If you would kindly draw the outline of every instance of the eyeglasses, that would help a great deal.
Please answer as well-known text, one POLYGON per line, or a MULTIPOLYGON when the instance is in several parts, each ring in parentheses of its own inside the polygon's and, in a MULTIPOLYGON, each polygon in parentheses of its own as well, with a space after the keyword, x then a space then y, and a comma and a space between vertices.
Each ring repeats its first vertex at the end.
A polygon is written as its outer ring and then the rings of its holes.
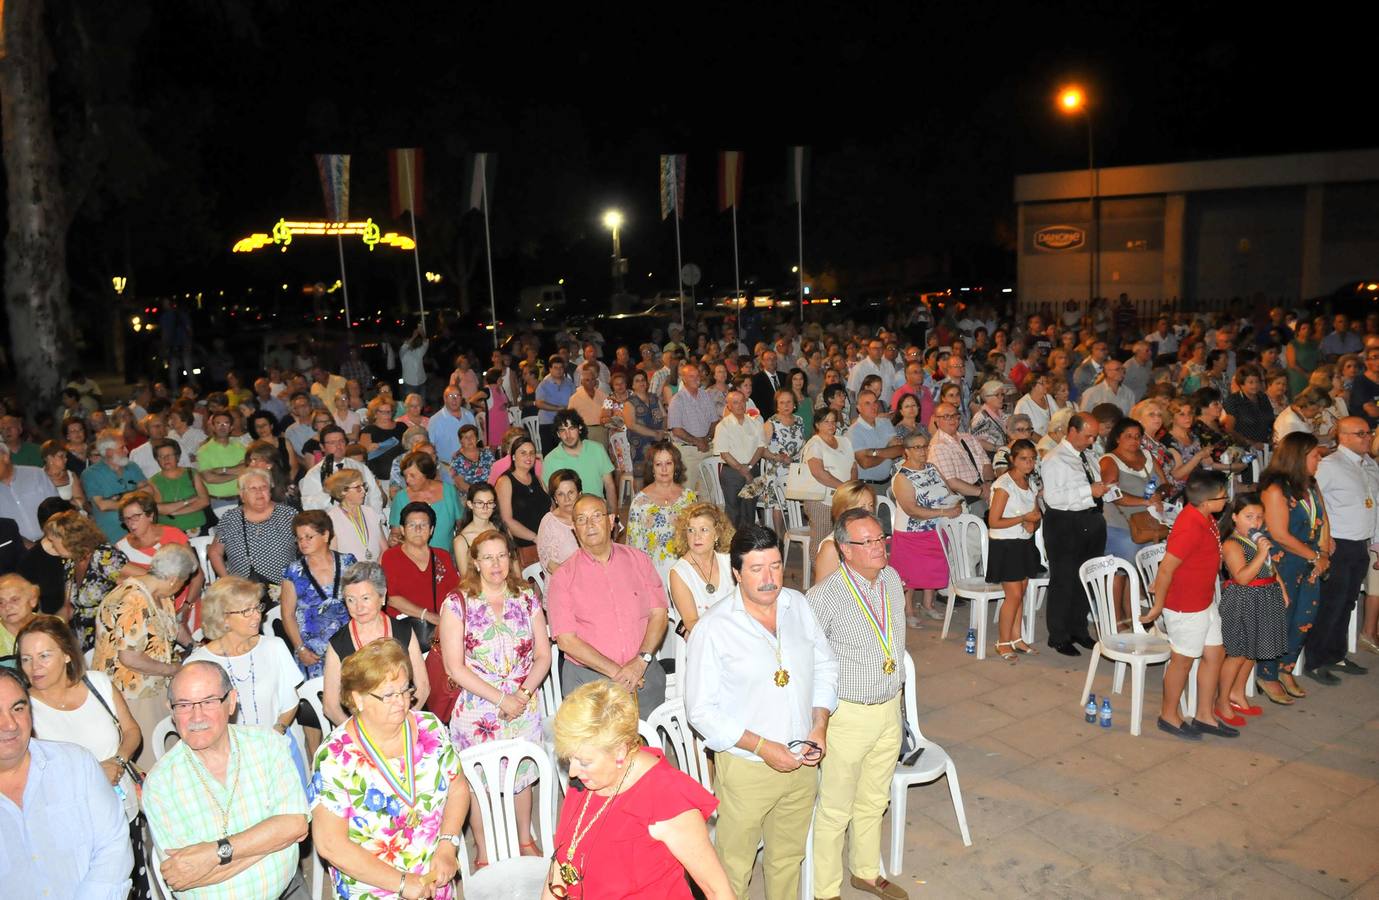
POLYGON ((471 502, 471 505, 476 508, 492 508, 496 506, 496 501, 491 500, 483 501, 476 500, 471 502))
POLYGON ((176 701, 171 704, 173 714, 189 715, 195 711, 209 711, 219 704, 223 703, 228 697, 229 691, 217 697, 213 697, 192 701, 176 701))
POLYGON ((358 490, 362 491, 366 490, 365 485, 361 482, 359 483, 354 483, 349 485, 344 489, 347 491, 358 490))
POLYGON ((610 513, 601 513, 575 517, 572 522, 576 525, 580 527, 597 522, 608 517, 610 513))
POLYGON ((934 414, 932 418, 937 419, 955 419, 959 416, 955 413, 950 413, 948 414, 934 414))
POLYGON ((225 610, 223 615, 239 615, 247 617, 254 615, 263 615, 269 605, 265 603, 260 603, 251 606, 236 610, 225 610))
POLYGON ((510 554, 506 552, 476 557, 477 562, 487 564, 497 562, 507 562, 510 558, 510 554))
POLYGON ((405 530, 420 531, 429 529, 432 527, 429 522, 409 522, 404 525, 405 530))
POLYGON ((822 756, 822 750, 817 743, 809 740, 794 740, 787 743, 787 748, 793 752, 800 748, 799 753, 802 759, 814 761, 822 756))
POLYGON ((399 699, 405 699, 409 704, 411 699, 416 694, 416 688, 409 684, 406 688, 380 695, 372 692, 368 692, 369 696, 382 703, 389 704, 399 699))
POLYGON ((1369 436, 1374 433, 1373 429, 1367 429, 1365 430, 1358 431, 1340 432, 1344 436, 1369 436))
POLYGON ((870 547, 884 545, 887 541, 886 536, 881 536, 874 538, 860 541, 854 540, 850 540, 843 542, 851 545, 865 547, 870 547))

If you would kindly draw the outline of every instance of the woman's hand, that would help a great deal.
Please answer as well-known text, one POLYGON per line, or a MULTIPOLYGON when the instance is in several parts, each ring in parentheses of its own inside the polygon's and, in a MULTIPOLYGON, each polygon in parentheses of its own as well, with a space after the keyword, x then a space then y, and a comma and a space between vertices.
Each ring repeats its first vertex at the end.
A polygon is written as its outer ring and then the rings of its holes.
POLYGON ((443 840, 439 844, 433 856, 431 864, 426 876, 435 891, 453 882, 458 871, 457 852, 455 847, 447 840, 443 840))
POLYGON ((514 694, 504 694, 498 704, 500 712, 500 717, 506 720, 512 720, 522 715, 526 708, 526 706, 518 696, 514 694))
POLYGON ((117 761, 112 757, 112 758, 101 761, 100 765, 112 787, 118 783, 124 774, 124 770, 122 764, 117 761))
POLYGON ((308 667, 313 666, 321 660, 321 656, 313 652, 305 646, 301 646, 296 652, 295 656, 300 663, 308 667))

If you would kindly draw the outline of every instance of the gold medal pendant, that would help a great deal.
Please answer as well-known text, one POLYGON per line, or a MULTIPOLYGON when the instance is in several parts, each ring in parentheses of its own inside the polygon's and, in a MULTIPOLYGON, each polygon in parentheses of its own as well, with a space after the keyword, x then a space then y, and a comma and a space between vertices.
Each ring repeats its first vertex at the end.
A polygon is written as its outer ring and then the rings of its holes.
POLYGON ((783 687, 787 686, 790 680, 789 672, 786 669, 782 668, 776 671, 773 679, 775 684, 779 687, 783 687))
POLYGON ((570 862, 563 862, 558 864, 558 870, 562 880, 567 886, 572 886, 578 884, 581 880, 581 874, 577 868, 570 862))
POLYGON ((897 667, 894 658, 887 656, 883 663, 882 670, 884 674, 891 675, 895 673, 897 667))
POLYGON ((1365 504, 1366 509, 1372 509, 1374 506, 1374 502, 1372 498, 1366 497, 1365 504))

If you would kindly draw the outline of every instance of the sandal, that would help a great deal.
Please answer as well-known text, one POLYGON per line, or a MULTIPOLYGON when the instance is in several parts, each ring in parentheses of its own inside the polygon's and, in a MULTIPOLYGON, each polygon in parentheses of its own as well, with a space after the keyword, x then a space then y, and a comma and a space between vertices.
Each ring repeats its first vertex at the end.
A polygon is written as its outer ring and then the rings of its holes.
POLYGON ((1293 705, 1295 701, 1286 691, 1282 689, 1281 684, 1277 682, 1268 682, 1256 680, 1256 684, 1261 693, 1271 702, 1280 705, 1293 705), (1277 686, 1276 690, 1270 686, 1277 686))
POLYGON ((521 856, 540 857, 545 855, 537 843, 534 841, 529 841, 519 842, 519 851, 521 856))
POLYGON ((1014 648, 1016 641, 1003 642, 999 641, 995 643, 995 652, 1004 660, 1010 662, 1014 662, 1019 658, 1014 648), (1011 649, 1002 651, 1001 647, 1010 647, 1011 649))
POLYGON ((1299 699, 1307 697, 1307 692, 1296 681, 1295 676, 1291 673, 1280 673, 1279 682, 1283 688, 1291 697, 1299 699))
POLYGON ((1013 649, 1020 653, 1028 655, 1038 655, 1039 651, 1035 648, 1026 643, 1023 639, 1018 639, 1010 643, 1013 649))

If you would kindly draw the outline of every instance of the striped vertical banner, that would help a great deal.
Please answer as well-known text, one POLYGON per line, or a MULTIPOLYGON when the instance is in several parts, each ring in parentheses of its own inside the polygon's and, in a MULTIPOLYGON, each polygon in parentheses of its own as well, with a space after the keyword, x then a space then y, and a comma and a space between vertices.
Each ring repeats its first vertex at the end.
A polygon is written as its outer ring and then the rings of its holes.
POLYGON ((660 183, 661 217, 663 221, 674 211, 678 219, 683 219, 683 205, 686 171, 686 154, 675 154, 660 156, 660 183))
POLYGON ((316 154, 315 159, 321 183, 326 210, 327 218, 334 222, 343 222, 348 220, 349 211, 350 177, 350 154, 316 154))
POLYGON ((415 216, 421 216, 424 211, 422 180, 423 152, 417 148, 402 148, 388 151, 390 186, 390 205, 392 218, 399 218, 403 212, 409 211, 415 216))
POLYGON ((742 194, 743 176, 743 154, 739 151, 722 151, 719 155, 719 176, 718 207, 720 212, 738 206, 742 194))
POLYGON ((465 203, 465 210, 492 207, 497 161, 496 153, 473 153, 468 156, 464 179, 465 203))
POLYGON ((806 195, 810 156, 808 147, 796 146, 788 149, 787 168, 787 203, 803 205, 806 195))

